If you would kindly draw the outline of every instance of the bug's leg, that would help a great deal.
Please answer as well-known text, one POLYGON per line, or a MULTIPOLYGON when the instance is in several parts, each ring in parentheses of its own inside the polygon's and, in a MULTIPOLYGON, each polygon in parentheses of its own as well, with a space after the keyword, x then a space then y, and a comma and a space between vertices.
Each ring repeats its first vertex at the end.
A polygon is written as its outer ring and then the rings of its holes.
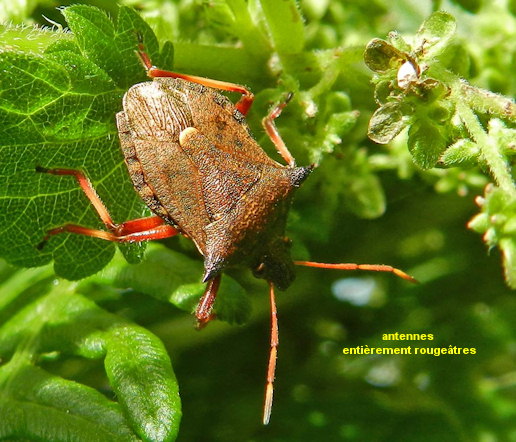
POLYGON ((271 311, 271 328, 270 349, 267 373, 267 378, 263 417, 263 424, 267 425, 269 422, 271 414, 273 399, 273 386, 275 377, 275 373, 277 356, 277 348, 279 344, 279 333, 277 315, 277 310, 275 300, 274 288, 273 284, 269 281, 269 288, 271 311))
POLYGON ((96 210, 106 227, 111 230, 116 226, 111 217, 107 209, 93 187, 90 181, 83 172, 73 169, 67 169, 61 168, 49 169, 38 166, 36 166, 36 171, 42 173, 46 173, 54 175, 66 175, 75 177, 79 185, 96 210))
POLYGON ((156 216, 127 221, 121 224, 114 223, 107 209, 93 187, 91 183, 84 173, 80 171, 72 169, 48 169, 37 166, 36 169, 38 172, 47 173, 55 175, 67 175, 75 177, 83 191, 94 207, 102 221, 108 230, 106 231, 84 227, 79 225, 72 224, 68 224, 49 230, 46 234, 42 242, 37 246, 41 249, 51 236, 64 232, 75 233, 98 238, 110 241, 121 242, 138 242, 147 240, 167 238, 175 235, 180 232, 170 225, 166 224, 164 220, 156 216))
POLYGON ((197 328, 200 329, 207 325, 210 320, 214 319, 215 315, 212 313, 213 307, 220 284, 221 279, 221 275, 217 275, 217 276, 207 282, 207 285, 204 293, 200 300, 196 309, 195 315, 197 319, 197 328))
POLYGON ((158 217, 150 217, 131 221, 117 225, 114 231, 107 231, 89 228, 73 224, 66 224, 48 231, 42 241, 37 247, 42 249, 51 236, 65 232, 79 234, 115 242, 138 242, 168 238, 174 236, 180 232, 173 227, 164 223, 162 219, 158 217), (148 230, 147 226, 158 220, 163 222, 148 230), (127 223, 131 223, 130 227, 131 233, 127 232, 127 223))
POLYGON ((291 167, 295 167, 295 159, 289 151, 281 137, 275 125, 274 121, 281 113, 283 109, 289 102, 293 95, 292 93, 289 93, 284 101, 280 103, 271 110, 267 116, 263 118, 262 123, 265 130, 267 134, 274 144, 278 152, 291 167))
POLYGON ((342 270, 362 270, 366 271, 389 272, 394 274, 404 279, 417 284, 417 280, 403 271, 388 265, 376 264, 365 264, 347 263, 337 264, 321 263, 309 261, 294 261, 294 264, 301 266, 320 268, 342 270))
POLYGON ((247 114, 254 100, 254 96, 252 92, 240 85, 232 83, 196 76, 178 73, 171 71, 162 70, 154 66, 144 48, 143 43, 140 43, 138 49, 138 54, 144 66, 147 71, 147 75, 151 78, 162 77, 169 77, 182 79, 209 87, 226 91, 235 92, 242 94, 242 96, 235 106, 244 116, 247 114))

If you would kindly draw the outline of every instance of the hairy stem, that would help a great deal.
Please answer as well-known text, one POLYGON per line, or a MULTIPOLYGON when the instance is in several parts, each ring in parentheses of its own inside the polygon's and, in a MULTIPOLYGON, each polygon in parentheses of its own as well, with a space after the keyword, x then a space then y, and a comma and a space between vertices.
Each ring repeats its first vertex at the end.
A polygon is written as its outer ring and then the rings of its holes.
POLYGON ((516 122, 516 103, 511 99, 507 97, 482 89, 473 86, 464 81, 461 81, 459 87, 461 92, 461 96, 468 106, 477 111, 490 114, 512 122, 516 122))
POLYGON ((516 199, 516 189, 508 163, 501 153, 499 148, 493 140, 485 131, 478 118, 469 106, 462 100, 460 96, 455 96, 456 109, 460 117, 468 131, 481 148, 483 157, 487 164, 495 180, 500 187, 512 197, 516 199))

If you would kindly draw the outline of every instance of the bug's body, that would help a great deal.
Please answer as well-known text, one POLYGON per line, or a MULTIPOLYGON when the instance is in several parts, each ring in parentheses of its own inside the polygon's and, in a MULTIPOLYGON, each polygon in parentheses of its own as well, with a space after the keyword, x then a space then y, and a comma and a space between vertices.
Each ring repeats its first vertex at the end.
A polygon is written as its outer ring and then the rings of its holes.
POLYGON ((309 173, 311 168, 284 166, 270 159, 252 137, 243 116, 227 98, 210 88, 177 78, 157 78, 151 82, 140 83, 130 88, 123 98, 123 111, 117 114, 117 121, 122 148, 134 186, 150 209, 193 241, 205 260, 205 281, 213 278, 228 264, 238 263, 250 266, 257 274, 283 289, 289 286, 294 276, 288 241, 284 240, 285 223, 293 191, 309 173))
POLYGON ((106 231, 73 224, 67 224, 50 229, 38 247, 42 247, 51 236, 64 232, 74 233, 117 242, 131 242, 167 238, 180 233, 193 240, 204 259, 206 288, 195 313, 199 326, 203 326, 214 317, 212 312, 223 269, 230 264, 250 266, 256 276, 268 280, 271 306, 271 337, 263 422, 268 424, 272 405, 276 357, 279 340, 274 288, 286 289, 294 279, 294 265, 351 270, 357 269, 392 272, 408 280, 414 280, 402 271, 386 265, 348 264, 330 264, 307 261, 291 261, 290 242, 284 235, 287 216, 294 191, 308 175, 313 167, 296 167, 295 162, 276 129, 274 122, 287 102, 275 106, 263 121, 266 132, 287 164, 283 165, 272 160, 253 139, 244 117, 253 102, 253 94, 244 87, 230 83, 161 70, 153 67, 140 42, 139 55, 152 81, 138 84, 130 88, 123 98, 123 110, 116 115, 122 150, 134 187, 155 216, 115 223, 84 172, 71 169, 49 169, 37 166, 36 171, 59 175, 74 176, 104 223, 106 231), (241 93, 241 98, 235 105, 212 88, 241 93))

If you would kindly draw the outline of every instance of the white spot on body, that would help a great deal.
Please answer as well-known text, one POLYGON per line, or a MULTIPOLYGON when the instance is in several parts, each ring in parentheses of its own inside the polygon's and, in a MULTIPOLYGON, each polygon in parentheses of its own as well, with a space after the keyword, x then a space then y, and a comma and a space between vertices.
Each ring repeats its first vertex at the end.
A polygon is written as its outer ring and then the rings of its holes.
POLYGON ((190 136, 194 136, 198 131, 196 128, 190 127, 185 128, 187 129, 182 130, 179 136, 179 142, 181 146, 184 146, 187 142, 189 140, 187 140, 190 136))

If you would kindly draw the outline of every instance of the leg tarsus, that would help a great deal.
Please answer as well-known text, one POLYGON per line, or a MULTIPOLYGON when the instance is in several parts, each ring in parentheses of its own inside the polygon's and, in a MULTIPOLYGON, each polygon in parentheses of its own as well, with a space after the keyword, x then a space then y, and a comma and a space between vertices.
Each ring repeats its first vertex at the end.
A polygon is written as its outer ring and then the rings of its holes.
POLYGON ((49 171, 50 169, 37 165, 35 167, 36 172, 41 173, 49 173, 49 171))
POLYGON ((296 163, 294 158, 286 146, 277 129, 274 121, 281 113, 283 109, 291 99, 294 93, 290 92, 284 100, 273 108, 271 110, 267 116, 262 119, 262 124, 267 134, 275 146, 277 151, 283 158, 289 166, 294 167, 296 163))

